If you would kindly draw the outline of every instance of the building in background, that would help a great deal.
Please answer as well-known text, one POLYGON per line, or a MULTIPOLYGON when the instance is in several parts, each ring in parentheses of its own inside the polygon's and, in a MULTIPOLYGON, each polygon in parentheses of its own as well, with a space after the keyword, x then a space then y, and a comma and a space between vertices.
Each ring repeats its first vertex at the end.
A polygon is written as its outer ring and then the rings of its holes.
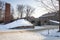
POLYGON ((58 12, 51 12, 53 13, 48 13, 43 15, 40 17, 39 18, 40 22, 41 20, 41 25, 54 25, 52 24, 56 25, 56 23, 53 23, 48 20, 52 20, 59 21, 58 14, 58 12))
POLYGON ((2 23, 8 23, 12 21, 13 19, 13 13, 11 5, 8 3, 7 3, 0 1, 0 23, 4 22, 2 23))

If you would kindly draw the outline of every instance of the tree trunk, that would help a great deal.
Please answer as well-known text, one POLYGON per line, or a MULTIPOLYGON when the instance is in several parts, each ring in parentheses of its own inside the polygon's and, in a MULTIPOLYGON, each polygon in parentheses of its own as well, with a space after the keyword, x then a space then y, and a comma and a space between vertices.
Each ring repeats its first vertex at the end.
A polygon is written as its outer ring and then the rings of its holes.
POLYGON ((28 21, 28 15, 29 13, 27 11, 26 18, 28 21))
POLYGON ((21 12, 21 20, 23 16, 23 12, 21 12))
POLYGON ((59 33, 60 31, 60 0, 59 1, 59 33))

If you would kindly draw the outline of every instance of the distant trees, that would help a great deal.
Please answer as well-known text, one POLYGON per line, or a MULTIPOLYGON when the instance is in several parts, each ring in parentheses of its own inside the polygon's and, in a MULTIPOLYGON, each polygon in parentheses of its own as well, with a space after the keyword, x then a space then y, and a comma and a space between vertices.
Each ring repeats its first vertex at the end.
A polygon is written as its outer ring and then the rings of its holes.
POLYGON ((2 13, 4 5, 4 2, 0 1, 0 18, 1 18, 3 13, 2 13))
POLYGON ((11 20, 14 20, 14 9, 15 8, 11 7, 11 20))
POLYGON ((18 5, 17 8, 19 18, 22 18, 24 13, 25 15, 26 13, 26 18, 31 15, 34 11, 35 9, 32 7, 28 5, 18 5))
POLYGON ((24 10, 23 12, 24 8, 24 5, 17 5, 18 14, 19 18, 22 18, 23 14, 24 10))
POLYGON ((35 9, 32 7, 27 5, 26 8, 26 17, 27 19, 30 15, 31 17, 31 15, 34 11, 35 9))

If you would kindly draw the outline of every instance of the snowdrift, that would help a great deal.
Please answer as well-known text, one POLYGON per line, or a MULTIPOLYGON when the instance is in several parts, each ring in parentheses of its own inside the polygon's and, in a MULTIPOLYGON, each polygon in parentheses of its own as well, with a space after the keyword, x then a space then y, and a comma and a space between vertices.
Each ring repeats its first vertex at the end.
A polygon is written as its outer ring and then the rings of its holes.
POLYGON ((18 27, 25 26, 33 26, 33 24, 32 24, 28 21, 24 19, 20 19, 18 20, 13 22, 5 25, 0 25, 0 29, 5 29, 17 27, 20 26, 18 27))

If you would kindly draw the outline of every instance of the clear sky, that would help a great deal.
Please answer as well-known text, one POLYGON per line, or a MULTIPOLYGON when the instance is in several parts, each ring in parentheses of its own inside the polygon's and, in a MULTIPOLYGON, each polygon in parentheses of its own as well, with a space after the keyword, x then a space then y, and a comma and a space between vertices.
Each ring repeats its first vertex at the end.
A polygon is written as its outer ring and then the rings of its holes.
POLYGON ((35 8, 35 13, 31 15, 37 18, 38 17, 39 17, 44 14, 48 12, 49 11, 45 10, 46 9, 42 7, 38 7, 41 6, 40 3, 39 3, 34 0, 1 0, 7 2, 11 4, 15 10, 16 12, 16 8, 17 4, 29 5, 35 8))

